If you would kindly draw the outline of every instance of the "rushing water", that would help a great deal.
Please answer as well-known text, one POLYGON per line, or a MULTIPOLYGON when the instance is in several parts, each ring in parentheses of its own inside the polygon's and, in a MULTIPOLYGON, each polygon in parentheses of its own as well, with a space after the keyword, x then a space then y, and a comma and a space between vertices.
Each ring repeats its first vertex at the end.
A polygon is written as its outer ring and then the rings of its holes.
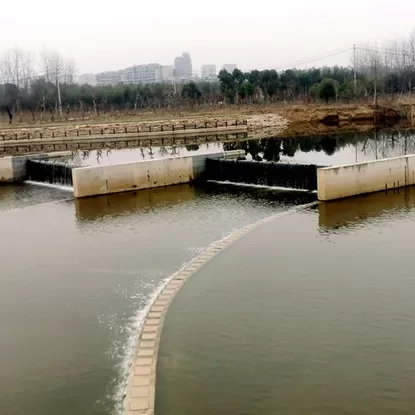
POLYGON ((169 311, 162 337, 157 377, 156 415, 222 415, 259 414, 310 415, 319 414, 412 415, 415 411, 415 359, 413 351, 415 347, 415 278, 412 261, 415 238, 415 187, 320 205, 314 209, 280 217, 253 231, 211 260, 188 281, 177 295, 169 311))
POLYGON ((301 197, 287 199, 282 203, 276 198, 259 197, 254 193, 228 193, 198 190, 188 185, 79 200, 68 199, 68 192, 26 185, 0 187, 0 229, 3 236, 0 240, 0 321, 1 332, 0 353, 0 414, 15 415, 98 415, 119 413, 129 359, 143 312, 156 291, 170 275, 211 243, 241 226, 301 202, 301 197))

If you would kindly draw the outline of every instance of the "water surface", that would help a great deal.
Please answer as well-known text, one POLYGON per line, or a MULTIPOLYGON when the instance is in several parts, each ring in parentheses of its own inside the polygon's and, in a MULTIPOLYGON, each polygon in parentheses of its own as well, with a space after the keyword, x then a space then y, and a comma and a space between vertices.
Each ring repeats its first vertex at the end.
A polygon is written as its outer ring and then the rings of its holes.
POLYGON ((168 277, 214 241, 246 224, 287 208, 287 204, 300 203, 302 200, 283 202, 249 194, 232 194, 214 191, 205 192, 190 186, 180 186, 78 200, 68 199, 68 193, 32 186, 11 186, 1 189, 0 210, 0 228, 4 237, 0 239, 0 323, 1 331, 0 354, 0 413, 10 415, 99 415, 120 413, 129 360, 143 313, 156 292, 168 277))
POLYGON ((162 336, 157 375, 156 414, 171 415, 203 415, 278 414, 307 415, 322 414, 409 415, 415 412, 415 357, 413 351, 415 347, 415 278, 412 261, 415 238, 415 187, 320 205, 318 208, 281 217, 253 231, 211 260, 188 281, 177 295, 169 311, 162 336))

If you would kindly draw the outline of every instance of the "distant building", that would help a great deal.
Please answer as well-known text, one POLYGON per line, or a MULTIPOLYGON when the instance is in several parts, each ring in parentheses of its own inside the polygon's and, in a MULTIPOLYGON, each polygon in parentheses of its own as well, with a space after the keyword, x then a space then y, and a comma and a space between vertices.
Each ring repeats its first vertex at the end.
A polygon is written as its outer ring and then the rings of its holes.
POLYGON ((170 82, 174 81, 174 66, 172 65, 162 65, 161 68, 161 77, 163 82, 170 82))
POLYGON ((89 85, 94 86, 97 84, 95 74, 91 73, 86 73, 79 75, 77 79, 77 83, 81 85, 85 85, 85 84, 89 85))
POLYGON ((201 76, 202 80, 213 81, 217 80, 217 76, 216 65, 212 64, 206 64, 201 67, 201 76))
POLYGON ((119 70, 117 71, 109 71, 98 73, 96 75, 96 83, 98 86, 102 86, 115 85, 119 83, 124 82, 124 70, 119 70))
POLYGON ((146 84, 157 83, 162 81, 162 74, 161 65, 155 63, 145 65, 134 65, 125 69, 124 68, 124 73, 123 82, 126 84, 146 84))
POLYGON ((230 73, 232 73, 236 68, 237 70, 237 65, 235 64, 225 64, 222 66, 222 70, 223 69, 229 72, 230 73))
POLYGON ((176 79, 180 81, 187 81, 193 78, 193 71, 191 59, 189 54, 185 52, 180 56, 175 58, 174 65, 174 74, 176 79))

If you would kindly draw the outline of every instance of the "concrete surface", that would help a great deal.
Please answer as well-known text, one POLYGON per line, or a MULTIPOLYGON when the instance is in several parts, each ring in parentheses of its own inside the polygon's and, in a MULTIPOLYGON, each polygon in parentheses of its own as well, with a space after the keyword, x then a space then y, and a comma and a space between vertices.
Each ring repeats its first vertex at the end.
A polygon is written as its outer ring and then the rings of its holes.
POLYGON ((151 188, 191 182, 199 178, 205 169, 206 158, 235 157, 246 153, 243 151, 238 150, 230 152, 223 152, 212 154, 206 154, 193 156, 124 163, 113 165, 76 168, 72 170, 74 193, 75 197, 78 198, 151 188))
POLYGON ((318 169, 318 200, 322 201, 326 201, 395 188, 407 186, 415 184, 415 155, 405 156, 385 159, 362 163, 348 165, 323 168, 318 169))
POLYGON ((26 162, 27 158, 23 156, 18 156, 16 157, 8 157, 0 158, 0 183, 9 183, 20 182, 24 180, 26 173, 26 162))

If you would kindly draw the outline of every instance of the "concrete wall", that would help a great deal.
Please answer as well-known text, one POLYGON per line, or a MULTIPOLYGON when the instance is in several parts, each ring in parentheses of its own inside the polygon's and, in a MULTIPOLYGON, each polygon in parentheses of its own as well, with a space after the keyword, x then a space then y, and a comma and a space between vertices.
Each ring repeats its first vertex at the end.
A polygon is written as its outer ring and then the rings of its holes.
POLYGON ((415 184, 415 155, 406 156, 379 160, 365 163, 324 168, 318 169, 318 199, 322 201, 332 200, 357 195, 406 186, 415 184))
POLYGON ((26 178, 26 165, 28 159, 46 159, 57 158, 71 155, 71 152, 56 152, 58 153, 49 154, 45 153, 22 156, 14 156, 4 157, 0 158, 0 183, 15 183, 24 181, 26 178))
POLYGON ((9 182, 13 182, 13 172, 12 161, 12 157, 3 157, 5 158, 0 158, 0 182, 6 183, 9 182))
MULTIPOLYGON (((206 158, 221 158, 229 154, 220 151, 220 153, 174 158, 169 158, 112 165, 77 168, 72 170, 73 180, 74 194, 76 198, 107 194, 172 185, 191 182, 199 178, 205 169, 206 162, 206 158)), ((242 154, 240 152, 232 152, 232 157, 242 154)))
POLYGON ((13 157, 8 157, 0 158, 0 183, 7 183, 20 182, 24 180, 26 173, 26 162, 27 158, 23 156, 13 157))

